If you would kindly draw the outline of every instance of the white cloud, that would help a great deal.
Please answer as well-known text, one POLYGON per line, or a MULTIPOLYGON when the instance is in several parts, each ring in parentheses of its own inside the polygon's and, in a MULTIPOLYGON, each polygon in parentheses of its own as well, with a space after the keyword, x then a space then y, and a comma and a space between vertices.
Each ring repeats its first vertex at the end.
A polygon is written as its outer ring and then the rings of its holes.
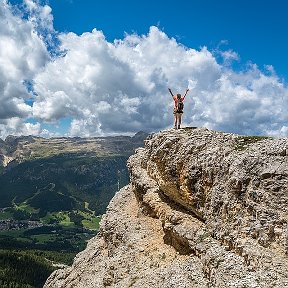
POLYGON ((191 90, 185 101, 184 121, 187 125, 204 126, 214 129, 245 134, 264 134, 284 136, 288 134, 286 110, 288 106, 288 94, 287 86, 279 80, 272 66, 267 66, 265 71, 260 71, 254 63, 247 66, 245 71, 233 71, 231 64, 240 59, 240 55, 231 50, 218 52, 217 56, 222 55, 223 64, 218 63, 214 54, 204 47, 199 50, 185 47, 152 25, 147 35, 127 34, 124 39, 116 40, 112 43, 106 40, 104 34, 96 29, 78 36, 73 33, 63 33, 58 36, 62 55, 49 60, 47 49, 39 33, 44 31, 46 46, 52 41, 53 27, 53 18, 50 6, 42 6, 31 0, 25 0, 30 14, 27 21, 13 15, 7 4, 0 6, 0 37, 4 50, 0 49, 0 86, 0 101, 6 104, 0 108, 0 132, 0 137, 14 129, 17 133, 23 131, 49 135, 54 132, 41 130, 41 124, 27 127, 8 120, 17 118, 21 122, 32 115, 39 123, 48 122, 56 125, 63 118, 71 119, 70 135, 89 136, 131 132, 142 130, 157 130, 172 126, 173 120, 172 108, 173 104, 167 89, 169 86, 174 93, 183 93, 188 86, 191 90), (31 96, 23 84, 25 78, 34 83, 34 88, 37 95, 32 107, 24 103, 31 96))
POLYGON ((33 24, 35 28, 43 30, 52 32, 54 31, 53 24, 53 15, 51 14, 52 10, 50 6, 47 5, 41 6, 37 0, 24 0, 24 2, 28 11, 29 15, 29 22, 33 24))
MULTIPOLYGON (((79 36, 71 33, 61 35, 62 48, 67 51, 66 55, 47 65, 46 70, 35 77, 35 87, 39 95, 33 108, 35 116, 48 120, 54 121, 64 116, 71 116, 75 119, 72 123, 71 132, 74 136, 81 131, 87 135, 91 135, 105 133, 160 129, 171 126, 173 116, 171 98, 167 92, 167 87, 171 87, 174 92, 183 92, 187 86, 192 90, 186 99, 184 121, 190 125, 207 126, 214 129, 229 131, 247 134, 271 134, 271 131, 283 131, 286 119, 283 107, 287 106, 287 88, 279 80, 275 74, 269 76, 265 75, 254 65, 248 66, 245 72, 235 72, 226 65, 233 60, 239 60, 237 53, 230 50, 222 53, 225 61, 225 67, 218 64, 214 56, 204 47, 199 51, 185 47, 170 38, 156 27, 151 27, 147 35, 128 35, 122 40, 115 40, 113 44, 106 41, 102 32, 94 29, 91 33, 85 33, 79 36), (65 97, 58 94, 63 92, 65 97)), ((271 66, 266 69, 272 71, 271 66)))
MULTIPOLYGON (((49 63, 44 71, 35 77, 35 89, 38 95, 33 107, 33 115, 48 121, 55 121, 66 115, 75 119, 71 132, 75 134, 80 124, 89 127, 90 134, 120 132, 159 129, 170 125, 173 117, 171 112, 172 100, 166 88, 170 86, 176 91, 184 91, 188 84, 189 79, 200 89, 212 89, 221 72, 221 68, 216 62, 211 53, 205 48, 200 51, 183 47, 155 27, 151 27, 147 36, 128 35, 122 40, 118 40, 113 43, 107 42, 102 32, 94 29, 91 33, 85 33, 79 36, 72 33, 60 35, 62 49, 67 51, 65 56, 49 63), (85 111, 89 111, 89 120, 87 115, 85 111), (65 99, 58 94, 65 95, 65 99)), ((187 98, 187 106, 192 108, 192 101, 187 98)))
POLYGON ((0 131, 2 136, 3 134, 3 138, 6 138, 6 136, 11 135, 19 136, 24 135, 33 135, 37 136, 41 134, 42 132, 41 128, 41 124, 39 123, 31 124, 33 123, 25 123, 24 124, 23 119, 16 117, 12 117, 10 118, 5 120, 0 123, 0 131))
MULTIPOLYGON (((5 0, 0 5, 0 104, 0 137, 4 138, 9 133, 21 133, 20 129, 25 128, 25 125, 20 125, 19 121, 24 122, 27 117, 31 116, 32 109, 25 101, 31 98, 32 95, 27 91, 25 84, 25 80, 31 80, 35 75, 45 64, 49 57, 46 47, 41 38, 37 35, 31 22, 23 20, 20 16, 12 13, 12 8, 5 0), (15 124, 14 130, 13 123, 15 124)), ((25 134, 27 129, 22 131, 25 134)))
POLYGON ((224 61, 224 64, 227 65, 231 64, 231 62, 235 61, 239 61, 240 59, 239 55, 234 51, 230 49, 229 50, 223 51, 220 52, 221 55, 224 61))
POLYGON ((250 70, 243 74, 238 74, 234 72, 223 72, 222 76, 218 81, 218 86, 216 90, 211 92, 203 91, 197 98, 197 105, 193 119, 197 124, 206 123, 207 126, 213 129, 228 131, 247 134, 282 135, 281 131, 288 119, 285 112, 285 108, 288 104, 288 92, 286 87, 279 80, 276 76, 266 76, 254 67, 250 70))

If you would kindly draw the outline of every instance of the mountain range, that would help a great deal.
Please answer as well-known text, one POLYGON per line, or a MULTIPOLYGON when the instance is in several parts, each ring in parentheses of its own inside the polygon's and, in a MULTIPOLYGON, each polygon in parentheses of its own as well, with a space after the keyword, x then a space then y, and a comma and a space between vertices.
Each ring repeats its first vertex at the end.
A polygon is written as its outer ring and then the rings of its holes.
POLYGON ((36 219, 47 216, 48 213, 78 209, 89 212, 94 211, 96 215, 104 213, 106 207, 116 190, 128 182, 128 175, 126 167, 126 161, 136 148, 143 145, 143 140, 148 135, 142 131, 132 137, 126 136, 90 138, 56 138, 46 139, 32 136, 24 137, 16 137, 10 136, 0 143, 0 200, 0 208, 11 207, 19 212, 23 211, 23 217, 36 219))

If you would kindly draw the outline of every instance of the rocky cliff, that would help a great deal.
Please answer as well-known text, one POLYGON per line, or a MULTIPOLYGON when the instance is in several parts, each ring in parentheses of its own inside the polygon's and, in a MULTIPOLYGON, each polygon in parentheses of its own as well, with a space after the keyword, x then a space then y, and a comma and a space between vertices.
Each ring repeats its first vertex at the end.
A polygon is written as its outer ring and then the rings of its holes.
POLYGON ((107 212, 102 220, 99 234, 89 241, 86 250, 77 255, 72 267, 56 271, 48 278, 45 287, 198 287, 288 287, 288 210, 287 206, 288 194, 288 139, 272 139, 261 137, 248 137, 217 132, 202 128, 193 129, 169 130, 155 134, 146 140, 145 148, 138 149, 128 162, 131 180, 129 185, 120 190, 110 203, 107 212))

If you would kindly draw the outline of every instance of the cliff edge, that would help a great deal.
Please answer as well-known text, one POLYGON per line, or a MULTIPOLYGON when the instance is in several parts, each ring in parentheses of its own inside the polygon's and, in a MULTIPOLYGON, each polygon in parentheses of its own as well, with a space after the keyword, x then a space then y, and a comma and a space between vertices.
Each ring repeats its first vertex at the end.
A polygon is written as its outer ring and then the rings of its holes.
POLYGON ((139 148, 134 155, 129 158, 130 184, 116 193, 101 221, 101 226, 98 235, 89 241, 86 250, 78 254, 71 267, 55 271, 47 280, 44 287, 122 287, 142 287, 204 287, 288 287, 288 207, 288 139, 272 139, 261 137, 249 137, 212 131, 204 128, 194 129, 168 130, 154 134, 145 141, 145 148, 139 148))

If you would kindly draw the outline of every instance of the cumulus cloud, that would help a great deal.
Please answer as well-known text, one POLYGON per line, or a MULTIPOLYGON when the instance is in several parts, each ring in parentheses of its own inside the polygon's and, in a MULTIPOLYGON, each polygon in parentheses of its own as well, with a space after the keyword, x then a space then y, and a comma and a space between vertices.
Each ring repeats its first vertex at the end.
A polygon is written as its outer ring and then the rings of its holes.
POLYGON ((56 43, 53 42, 57 39, 54 37, 55 33, 53 25, 53 19, 52 10, 50 6, 46 5, 42 6, 39 2, 41 0, 24 0, 25 8, 27 9, 25 9, 28 15, 28 22, 32 24, 33 26, 34 31, 36 31, 38 35, 40 35, 41 39, 50 50, 54 48, 55 48, 56 43))
POLYGON ((64 118, 71 119, 71 124, 67 135, 76 136, 88 136, 135 132, 140 130, 153 131, 170 127, 173 122, 173 103, 167 88, 170 87, 174 93, 183 93, 188 86, 191 91, 185 99, 184 125, 203 126, 214 129, 243 134, 260 134, 278 136, 287 136, 288 130, 286 111, 288 104, 288 88, 278 77, 272 66, 267 66, 265 71, 261 71, 255 64, 247 64, 246 69, 240 72, 233 70, 233 63, 240 61, 240 55, 231 50, 217 52, 217 56, 205 47, 198 50, 184 46, 152 25, 146 35, 128 34, 123 38, 111 42, 107 41, 103 32, 96 29, 79 35, 72 33, 60 33, 58 37, 60 54, 50 59, 47 51, 50 45, 48 40, 53 40, 53 18, 50 6, 41 6, 36 1, 25 0, 30 16, 25 20, 13 14, 7 4, 1 7, 1 24, 9 22, 8 29, 4 24, 0 26, 0 37, 5 37, 5 43, 13 48, 0 51, 0 73, 5 78, 0 78, 1 101, 5 99, 6 103, 0 110, 2 117, 2 130, 12 125, 20 131, 51 135, 52 131, 43 131, 40 124, 44 122, 57 125, 64 118), (27 105, 25 100, 31 96, 22 81, 26 79, 32 82, 34 91, 33 105, 27 105), (18 125, 10 119, 24 119, 30 116, 35 118, 38 124, 18 125), (223 58, 219 64, 219 55, 223 58))
MULTIPOLYGON (((40 68, 44 66, 49 57, 45 44, 36 33, 32 23, 23 19, 13 12, 12 8, 7 1, 2 1, 0 5, 0 104, 0 137, 8 136, 5 131, 9 131, 16 134, 20 126, 18 120, 23 122, 28 117, 32 115, 32 108, 26 103, 32 96, 27 89, 25 84, 27 80, 31 80, 38 73, 40 68), (15 126, 13 131, 13 122, 15 126), (14 119, 18 119, 16 122, 14 119)), ((23 129, 23 133, 28 130, 23 129)))
POLYGON ((128 35, 122 40, 116 40, 112 43, 108 42, 101 31, 94 30, 90 33, 85 33, 79 36, 72 33, 60 35, 61 48, 67 52, 64 56, 47 65, 45 70, 35 77, 35 88, 39 96, 33 106, 34 115, 47 121, 56 121, 65 115, 73 118, 70 134, 75 135, 91 135, 117 132, 122 133, 129 131, 162 129, 171 126, 173 116, 171 96, 167 93, 167 87, 172 88, 173 92, 182 93, 188 86, 191 90, 186 99, 184 120, 187 125, 205 126, 214 129, 247 134, 284 134, 287 120, 283 107, 287 106, 287 87, 278 79, 276 74, 271 72, 272 68, 267 66, 267 73, 262 72, 254 65, 248 65, 246 71, 236 72, 226 63, 239 60, 238 54, 230 50, 222 53, 225 65, 220 65, 211 52, 204 47, 200 51, 185 47, 155 27, 151 27, 148 35, 128 35))
MULTIPOLYGON (((151 27, 148 35, 128 35, 122 40, 117 40, 111 43, 106 40, 102 32, 95 29, 90 33, 85 33, 79 36, 72 33, 60 35, 61 49, 66 51, 66 55, 46 65, 46 69, 35 77, 35 90, 38 96, 33 106, 33 115, 46 121, 56 121, 65 116, 71 116, 74 120, 71 129, 72 135, 81 131, 86 135, 95 133, 134 132, 141 129, 148 130, 155 130, 169 126, 173 117, 171 113, 172 100, 166 88, 171 87, 175 92, 184 91, 188 84, 188 80, 200 89, 204 87, 212 89, 215 82, 221 74, 221 68, 208 50, 204 48, 200 51, 186 48, 170 38, 156 27, 151 27)), ((187 98, 187 107, 192 108, 193 104, 192 99, 187 98)))
POLYGON ((2 134, 6 136, 9 135, 21 136, 22 135, 30 135, 39 136, 43 132, 41 128, 41 124, 39 123, 34 123, 36 124, 30 123, 26 123, 20 118, 16 117, 12 117, 12 118, 4 120, 0 123, 0 130, 2 134))
POLYGON ((222 76, 217 80, 217 88, 213 91, 201 91, 196 97, 196 103, 195 112, 192 118, 195 123, 198 123, 213 129, 236 132, 242 134, 279 135, 284 136, 281 131, 286 124, 288 119, 284 110, 288 103, 287 87, 275 76, 266 76, 255 67, 251 67, 249 71, 240 74, 233 72, 223 72, 222 76))

